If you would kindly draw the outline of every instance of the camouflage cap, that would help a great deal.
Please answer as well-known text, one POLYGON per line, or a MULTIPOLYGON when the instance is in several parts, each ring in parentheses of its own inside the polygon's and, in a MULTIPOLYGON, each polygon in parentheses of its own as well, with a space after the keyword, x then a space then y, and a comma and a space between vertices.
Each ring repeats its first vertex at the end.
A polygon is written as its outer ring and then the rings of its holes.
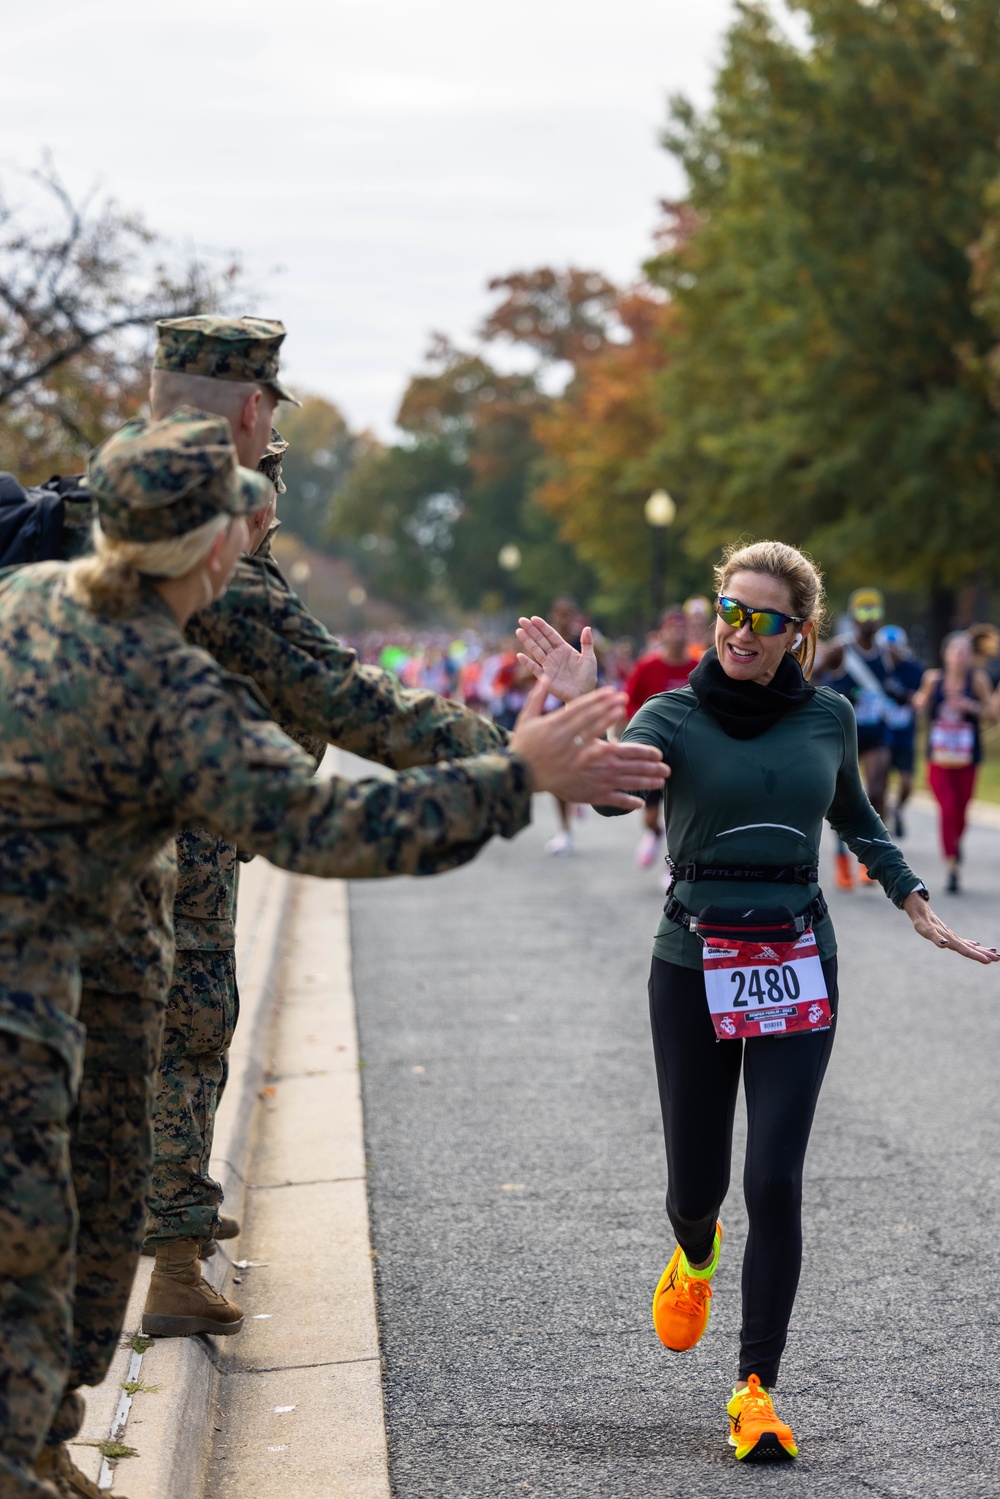
POLYGON ((281 478, 282 459, 288 448, 288 442, 272 427, 270 441, 258 466, 259 470, 270 479, 279 495, 286 493, 286 487, 281 478))
POLYGON ((157 347, 153 363, 154 368, 218 379, 251 382, 269 386, 279 398, 295 405, 301 404, 278 380, 280 348, 287 332, 280 321, 250 317, 232 318, 214 315, 184 317, 157 321, 157 347))
POLYGON ((103 533, 113 540, 150 543, 183 536, 222 512, 240 516, 261 508, 270 501, 274 489, 266 475, 239 466, 227 420, 183 406, 162 420, 133 419, 92 454, 88 462, 88 478, 103 533))

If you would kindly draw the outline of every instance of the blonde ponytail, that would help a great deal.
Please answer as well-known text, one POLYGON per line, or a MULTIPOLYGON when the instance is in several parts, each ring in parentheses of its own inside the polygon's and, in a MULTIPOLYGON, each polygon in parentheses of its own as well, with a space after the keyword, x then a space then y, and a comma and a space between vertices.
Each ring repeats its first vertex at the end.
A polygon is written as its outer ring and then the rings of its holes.
MULTIPOLYGON (((213 516, 199 527, 181 536, 151 543, 117 541, 107 537, 96 520, 93 524, 94 554, 68 564, 68 585, 71 595, 92 612, 122 619, 136 612, 140 604, 142 578, 177 578, 191 572, 204 561, 217 537, 227 531, 234 517, 224 511, 213 516)), ((207 582, 206 604, 211 601, 212 590, 207 582)))

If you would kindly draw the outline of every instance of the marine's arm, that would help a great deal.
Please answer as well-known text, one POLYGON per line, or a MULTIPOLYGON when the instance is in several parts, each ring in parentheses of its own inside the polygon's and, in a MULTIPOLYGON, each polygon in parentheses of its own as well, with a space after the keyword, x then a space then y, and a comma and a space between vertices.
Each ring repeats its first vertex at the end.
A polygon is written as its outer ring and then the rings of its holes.
POLYGON ((494 752, 504 747, 508 735, 461 705, 430 692, 403 688, 389 672, 359 663, 355 652, 341 645, 288 588, 273 562, 242 561, 229 591, 216 605, 196 616, 187 629, 189 638, 213 655, 225 669, 254 679, 279 723, 289 732, 317 737, 396 770, 494 752))
POLYGON ((162 685, 158 726, 150 741, 164 790, 177 826, 204 826, 249 852, 260 853, 283 867, 317 875, 352 877, 431 873, 467 862, 494 833, 509 838, 529 822, 532 783, 573 800, 630 801, 615 789, 622 784, 652 786, 662 779, 656 760, 640 747, 623 747, 598 740, 620 709, 620 696, 606 689, 545 720, 539 718, 544 687, 535 692, 508 750, 405 772, 389 780, 313 780, 312 763, 237 685, 224 683, 212 661, 193 651, 177 659, 172 680, 162 685))

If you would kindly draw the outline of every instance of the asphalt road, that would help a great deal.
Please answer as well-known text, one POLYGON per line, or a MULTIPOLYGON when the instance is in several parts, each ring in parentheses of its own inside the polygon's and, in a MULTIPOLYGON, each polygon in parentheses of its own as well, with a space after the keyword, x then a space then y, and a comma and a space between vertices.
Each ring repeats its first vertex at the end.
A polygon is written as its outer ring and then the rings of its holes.
MULTIPOLYGON (((733 1188, 723 1210, 726 1235, 709 1330, 697 1349, 678 1357, 661 1348, 650 1323, 650 1295, 673 1246, 662 1205, 666 1176, 645 1002, 650 943, 662 898, 654 874, 632 866, 637 818, 580 821, 575 858, 544 858, 553 815, 542 801, 535 825, 511 844, 496 842, 473 866, 441 878, 352 885, 352 937, 392 1481, 400 1499, 504 1495, 609 1496, 779 1495, 994 1496, 1000 1493, 998 1337, 1000 1333, 1000 1089, 1000 968, 985 970, 923 944, 877 889, 830 896, 841 942, 841 1027, 814 1128, 805 1189, 805 1261, 777 1403, 794 1427, 802 1457, 778 1469, 738 1469, 726 1443, 725 1403, 735 1375, 745 1215, 739 1186, 744 1134, 739 1110, 733 1188)), ((1000 832, 975 828, 967 839, 967 895, 944 898, 930 815, 914 812, 904 847, 936 901, 970 935, 1000 940, 1000 832)))

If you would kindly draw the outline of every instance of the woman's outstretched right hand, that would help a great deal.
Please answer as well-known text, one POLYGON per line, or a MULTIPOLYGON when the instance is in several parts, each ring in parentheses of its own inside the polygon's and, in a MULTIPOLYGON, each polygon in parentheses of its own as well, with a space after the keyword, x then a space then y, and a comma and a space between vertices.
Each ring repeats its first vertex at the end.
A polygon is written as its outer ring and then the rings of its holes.
POLYGON ((657 748, 648 745, 612 743, 601 737, 624 716, 625 695, 611 688, 602 688, 572 702, 564 708, 544 716, 541 711, 551 686, 544 675, 536 684, 513 730, 509 747, 528 761, 534 791, 549 791, 564 801, 610 806, 624 810, 636 810, 644 804, 641 798, 629 792, 660 790, 670 772, 657 748))
POLYGON ((916 892, 912 892, 902 901, 902 908, 910 918, 916 933, 939 947, 951 950, 962 956, 985 965, 1000 962, 1000 954, 996 947, 987 947, 973 940, 959 938, 916 892))

